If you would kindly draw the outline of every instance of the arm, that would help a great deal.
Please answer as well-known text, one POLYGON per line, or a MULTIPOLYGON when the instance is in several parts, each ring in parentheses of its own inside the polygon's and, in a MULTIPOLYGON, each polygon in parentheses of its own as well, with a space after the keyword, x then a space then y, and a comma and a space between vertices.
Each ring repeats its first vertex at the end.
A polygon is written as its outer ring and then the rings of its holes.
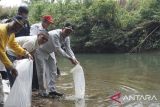
POLYGON ((65 43, 65 48, 67 53, 72 57, 71 62, 74 64, 79 64, 79 62, 76 58, 70 46, 70 39, 71 38, 67 37, 65 43))
MULTIPOLYGON (((9 59, 6 54, 4 44, 3 46, 2 41, 0 37, 0 59, 7 69, 11 70, 14 77, 16 77, 18 74, 17 70, 15 69, 12 63, 9 59)), ((0 34, 0 36, 1 36, 1 35, 0 34)))
POLYGON ((15 39, 15 35, 13 34, 9 36, 11 36, 9 39, 8 43, 8 47, 12 49, 16 54, 21 56, 25 56, 26 52, 16 41, 15 39))
POLYGON ((14 67, 12 63, 7 56, 3 46, 0 44, 0 59, 7 69, 8 69, 12 71, 12 74, 15 78, 18 74, 18 72, 17 71, 14 67))
POLYGON ((69 36, 66 40, 65 45, 66 53, 72 57, 74 59, 76 59, 74 54, 70 46, 70 40, 69 36))
POLYGON ((1 43, 0 45, 0 59, 7 69, 9 69, 14 65, 12 63, 7 56, 4 48, 1 43))
POLYGON ((5 65, 5 67, 9 69, 11 66, 12 68, 12 63, 9 59, 6 54, 6 50, 5 52, 6 48, 6 47, 3 41, 4 41, 6 36, 4 36, 3 31, 2 33, 0 29, 0 58, 1 62, 5 65))
POLYGON ((61 46, 58 35, 52 36, 55 37, 51 40, 54 41, 53 43, 55 47, 57 52, 61 54, 63 56, 69 59, 72 63, 73 64, 78 64, 78 61, 73 57, 72 57, 64 51, 61 47, 61 46))
POLYGON ((58 35, 54 34, 56 35, 52 36, 53 45, 55 46, 56 52, 60 53, 61 55, 69 59, 70 58, 71 58, 61 47, 61 46, 58 35))

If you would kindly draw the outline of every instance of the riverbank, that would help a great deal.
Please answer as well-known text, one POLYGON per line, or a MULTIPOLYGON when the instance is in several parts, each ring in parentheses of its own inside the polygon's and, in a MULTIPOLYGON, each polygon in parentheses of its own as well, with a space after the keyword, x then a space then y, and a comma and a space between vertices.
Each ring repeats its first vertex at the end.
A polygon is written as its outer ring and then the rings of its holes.
POLYGON ((155 50, 153 51, 159 50, 160 46, 160 22, 158 21, 146 21, 144 22, 139 24, 134 28, 128 30, 116 29, 108 29, 104 32, 106 32, 108 33, 103 33, 104 31, 102 31, 100 35, 97 34, 97 38, 98 36, 102 35, 98 39, 94 38, 90 38, 88 42, 85 40, 79 41, 75 41, 74 39, 78 38, 77 37, 73 37, 72 43, 73 41, 73 48, 75 52, 80 53, 132 53, 145 52, 155 50), (96 43, 91 43, 94 41, 96 43))

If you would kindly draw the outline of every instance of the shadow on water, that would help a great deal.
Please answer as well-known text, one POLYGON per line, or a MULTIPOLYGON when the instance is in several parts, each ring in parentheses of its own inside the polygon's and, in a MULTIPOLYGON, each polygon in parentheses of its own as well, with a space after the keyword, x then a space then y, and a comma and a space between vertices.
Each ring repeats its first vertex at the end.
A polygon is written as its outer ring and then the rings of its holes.
MULTIPOLYGON (((159 92, 160 87, 159 82, 160 84, 160 57, 159 53, 153 53, 151 54, 130 54, 132 55, 126 54, 81 54, 77 55, 77 57, 81 63, 82 66, 84 70, 85 75, 86 87, 86 92, 85 99, 86 100, 81 103, 76 103, 73 96, 74 94, 73 80, 72 75, 69 71, 73 66, 65 59, 61 58, 58 62, 60 69, 61 70, 63 75, 57 80, 57 86, 58 90, 64 92, 66 95, 66 99, 64 99, 60 101, 49 99, 47 99, 48 103, 39 107, 160 107, 160 90, 159 92), (122 96, 127 95, 141 94, 145 94, 149 95, 152 94, 156 95, 158 101, 157 102, 151 101, 133 101, 121 101, 121 104, 118 103, 112 100, 111 99, 110 97, 114 95, 117 92, 121 92, 121 97, 117 100, 122 100, 122 96), (46 105, 49 104, 51 105, 46 105)), ((33 102, 34 100, 35 96, 34 98, 33 96, 33 102)), ((40 106, 36 106, 34 107, 38 107, 40 106)), ((39 105, 42 103, 38 104, 39 105)))

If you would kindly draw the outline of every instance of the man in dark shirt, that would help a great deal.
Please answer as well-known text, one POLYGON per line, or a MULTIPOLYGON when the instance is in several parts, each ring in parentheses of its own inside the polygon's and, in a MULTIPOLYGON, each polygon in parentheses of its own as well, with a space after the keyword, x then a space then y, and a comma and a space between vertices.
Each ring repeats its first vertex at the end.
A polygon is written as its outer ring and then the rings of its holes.
MULTIPOLYGON (((30 32, 30 27, 28 19, 26 23, 23 28, 24 29, 22 29, 17 33, 15 35, 16 37, 25 36, 29 36, 30 32)), ((27 19, 28 17, 28 15, 29 11, 27 6, 21 6, 18 8, 18 11, 17 15, 19 15, 27 19)))

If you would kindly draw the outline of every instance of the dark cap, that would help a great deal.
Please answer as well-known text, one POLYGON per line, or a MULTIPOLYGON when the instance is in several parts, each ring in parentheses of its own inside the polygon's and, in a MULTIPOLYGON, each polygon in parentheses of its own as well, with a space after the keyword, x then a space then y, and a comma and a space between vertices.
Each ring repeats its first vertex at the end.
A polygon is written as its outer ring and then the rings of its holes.
POLYGON ((26 6, 20 6, 18 9, 18 13, 23 13, 28 14, 29 12, 28 7, 26 6))
POLYGON ((64 26, 65 29, 69 29, 73 31, 74 30, 74 26, 70 23, 66 23, 64 26))

